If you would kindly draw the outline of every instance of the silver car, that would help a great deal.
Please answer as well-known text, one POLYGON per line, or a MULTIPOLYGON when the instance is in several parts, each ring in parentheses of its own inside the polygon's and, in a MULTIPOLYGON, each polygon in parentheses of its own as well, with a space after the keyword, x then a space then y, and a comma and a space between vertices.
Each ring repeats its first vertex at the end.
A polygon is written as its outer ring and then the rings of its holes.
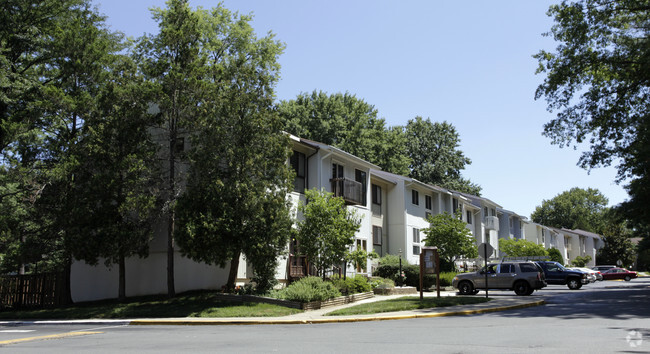
POLYGON ((596 280, 603 280, 602 279, 602 274, 592 269, 581 267, 575 267, 571 268, 566 268, 570 270, 580 271, 587 274, 589 282, 592 283, 596 282, 596 280), (599 275, 600 275, 600 279, 599 279, 599 275))
POLYGON ((457 289, 461 295, 471 295, 475 294, 482 289, 495 289, 514 290, 517 295, 530 295, 536 290, 540 289, 547 286, 543 270, 538 265, 533 262, 505 262, 501 263, 489 264, 486 271, 486 267, 484 267, 478 272, 464 273, 457 274, 452 282, 452 286, 457 289), (487 272, 487 287, 486 284, 486 274, 487 272))

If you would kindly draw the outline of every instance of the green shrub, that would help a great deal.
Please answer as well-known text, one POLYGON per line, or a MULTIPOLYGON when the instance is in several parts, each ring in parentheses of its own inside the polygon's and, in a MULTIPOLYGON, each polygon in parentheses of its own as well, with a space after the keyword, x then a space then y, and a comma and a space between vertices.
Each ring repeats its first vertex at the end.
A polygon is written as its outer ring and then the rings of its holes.
POLYGON ((374 289, 376 288, 381 289, 391 289, 395 287, 395 282, 391 279, 379 277, 372 277, 370 280, 370 284, 373 290, 374 289))
POLYGON ((372 291, 371 285, 368 281, 367 277, 361 275, 357 275, 353 277, 340 278, 337 276, 333 276, 330 280, 335 287, 339 290, 341 294, 348 295, 359 293, 368 292, 372 291))
MULTIPOLYGON (((419 265, 402 264, 402 269, 406 278, 404 285, 419 288, 419 265)), ((397 278, 399 271, 399 265, 396 266, 392 265, 385 265, 381 264, 373 273, 373 275, 380 277, 389 279, 393 281, 395 285, 398 285, 397 278)), ((457 273, 455 272, 440 272, 440 287, 450 286, 453 279, 457 273)), ((424 288, 427 289, 435 288, 436 284, 436 278, 435 274, 425 274, 423 281, 424 288)))
POLYGON ((550 261, 554 261, 564 265, 564 260, 562 255, 560 251, 556 248, 550 248, 548 251, 548 253, 550 261))
MULTIPOLYGON (((387 254, 377 260, 380 266, 386 265, 399 267, 399 259, 400 257, 396 255, 387 254)), ((408 265, 408 262, 404 259, 402 259, 402 266, 408 265)))
POLYGON ((396 280, 399 270, 399 265, 387 264, 381 264, 373 271, 373 275, 384 278, 390 279, 394 281, 396 280))
POLYGON ((452 285, 453 278, 457 275, 457 272, 441 272, 440 275, 440 287, 447 287, 452 285))
POLYGON ((575 267, 585 267, 588 262, 592 260, 592 257, 589 255, 587 255, 583 257, 579 256, 575 257, 575 258, 571 263, 572 266, 575 267))
POLYGON ((341 292, 330 282, 325 282, 319 277, 306 277, 293 283, 286 288, 278 292, 278 297, 285 300, 301 302, 322 301, 341 296, 341 292))

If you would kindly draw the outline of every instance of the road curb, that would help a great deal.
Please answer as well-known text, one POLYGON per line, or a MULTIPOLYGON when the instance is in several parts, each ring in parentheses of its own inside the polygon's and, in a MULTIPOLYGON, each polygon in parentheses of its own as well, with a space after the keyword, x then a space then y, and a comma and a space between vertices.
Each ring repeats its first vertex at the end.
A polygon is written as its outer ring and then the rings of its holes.
POLYGON ((276 319, 264 320, 253 320, 249 321, 243 320, 194 319, 154 319, 132 320, 128 325, 258 325, 287 324, 311 324, 340 323, 363 322, 423 318, 470 315, 502 311, 516 309, 539 306, 546 304, 546 300, 541 300, 533 302, 513 305, 503 306, 479 309, 454 311, 431 313, 417 313, 397 315, 366 317, 334 318, 311 319, 297 320, 280 320, 276 319))

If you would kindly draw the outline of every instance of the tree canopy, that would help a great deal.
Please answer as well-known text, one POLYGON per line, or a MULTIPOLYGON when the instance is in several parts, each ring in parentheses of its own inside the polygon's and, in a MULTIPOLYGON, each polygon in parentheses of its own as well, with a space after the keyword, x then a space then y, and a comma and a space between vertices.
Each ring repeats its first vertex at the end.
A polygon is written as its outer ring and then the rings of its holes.
POLYGON ((446 213, 429 216, 430 227, 421 230, 426 236, 424 241, 427 246, 433 246, 438 248, 439 257, 447 263, 452 263, 458 258, 474 258, 478 256, 478 250, 474 239, 471 232, 467 227, 466 223, 462 221, 459 214, 454 215, 446 213))
POLYGON ((579 161, 580 166, 587 168, 617 164, 619 182, 628 179, 630 183, 627 188, 631 198, 623 204, 626 216, 638 224, 650 224, 650 214, 645 206, 650 198, 650 192, 647 188, 650 151, 650 121, 649 116, 650 88, 650 27, 648 23, 650 4, 647 0, 580 0, 551 6, 548 13, 556 21, 548 34, 559 44, 553 52, 541 51, 535 56, 539 62, 538 72, 546 75, 544 81, 538 88, 535 95, 537 99, 545 97, 550 111, 557 111, 557 116, 544 126, 544 134, 561 147, 577 145, 583 143, 589 144, 589 149, 583 153, 579 161))
POLYGON ((409 176, 423 182, 474 195, 480 196, 481 187, 462 177, 460 172, 472 161, 458 149, 460 142, 459 135, 453 125, 446 122, 438 123, 419 117, 409 120, 404 129, 407 139, 407 153, 411 160, 409 176))
POLYGON ((345 205, 343 199, 339 197, 334 197, 331 193, 312 189, 305 191, 307 202, 299 204, 299 211, 302 215, 302 220, 297 221, 297 229, 296 238, 299 252, 307 257, 308 262, 316 268, 322 276, 328 267, 342 264, 349 252, 350 248, 354 243, 356 233, 359 229, 361 221, 354 209, 348 209, 345 205))
POLYGON ((290 185, 290 170, 286 162, 289 156, 289 140, 282 132, 279 119, 273 108, 273 91, 279 72, 278 58, 285 47, 270 34, 258 39, 250 24, 252 17, 232 12, 221 6, 207 10, 190 8, 186 0, 170 0, 166 9, 154 9, 154 18, 160 22, 160 32, 156 35, 143 37, 140 41, 138 55, 144 72, 152 84, 160 112, 167 157, 168 269, 168 294, 174 295, 173 264, 174 244, 178 243, 182 253, 193 260, 223 266, 230 262, 230 273, 226 287, 234 288, 241 254, 245 256, 257 276, 258 288, 268 289, 274 280, 277 259, 288 243, 291 223, 287 195, 290 185))
POLYGON ((598 233, 602 225, 603 215, 607 208, 608 200, 599 190, 590 188, 584 189, 575 187, 568 191, 561 193, 549 200, 543 200, 541 206, 537 206, 531 216, 532 221, 544 225, 558 228, 577 229, 598 233))
POLYGON ((509 257, 515 257, 538 256, 548 256, 549 252, 545 249, 543 245, 539 245, 533 242, 522 239, 505 239, 501 238, 499 241, 499 248, 501 253, 505 253, 509 257))
POLYGON ((281 102, 278 106, 278 110, 284 122, 286 131, 300 137, 331 145, 379 166, 384 170, 394 173, 404 175, 408 174, 409 158, 406 154, 406 141, 401 129, 387 127, 384 118, 377 118, 377 110, 371 105, 351 94, 347 93, 343 94, 339 93, 329 95, 324 92, 314 90, 311 94, 301 93, 295 99, 281 102))

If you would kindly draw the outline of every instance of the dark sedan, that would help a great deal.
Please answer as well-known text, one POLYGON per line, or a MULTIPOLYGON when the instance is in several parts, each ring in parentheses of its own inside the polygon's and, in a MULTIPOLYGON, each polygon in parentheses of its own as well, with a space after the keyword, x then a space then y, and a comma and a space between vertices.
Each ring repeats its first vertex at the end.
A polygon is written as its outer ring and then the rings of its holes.
POLYGON ((629 281, 634 278, 637 278, 638 274, 634 271, 630 271, 626 269, 622 268, 613 268, 606 271, 602 272, 603 279, 605 280, 622 279, 626 281, 629 281))

